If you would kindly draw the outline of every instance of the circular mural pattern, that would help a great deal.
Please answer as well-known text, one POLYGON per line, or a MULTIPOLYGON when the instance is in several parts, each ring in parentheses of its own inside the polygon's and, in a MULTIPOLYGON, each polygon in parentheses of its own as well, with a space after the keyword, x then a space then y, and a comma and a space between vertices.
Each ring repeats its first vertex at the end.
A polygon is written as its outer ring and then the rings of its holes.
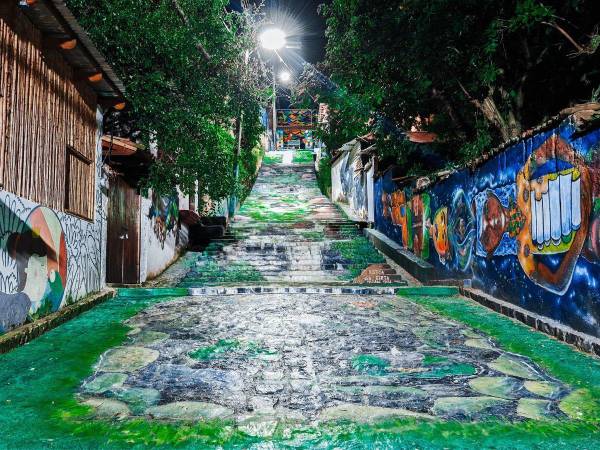
POLYGON ((16 237, 16 256, 20 291, 28 295, 31 302, 31 313, 36 313, 44 315, 59 309, 63 300, 67 278, 67 253, 65 236, 60 222, 55 212, 48 208, 39 206, 31 212, 26 220, 22 231, 16 237))

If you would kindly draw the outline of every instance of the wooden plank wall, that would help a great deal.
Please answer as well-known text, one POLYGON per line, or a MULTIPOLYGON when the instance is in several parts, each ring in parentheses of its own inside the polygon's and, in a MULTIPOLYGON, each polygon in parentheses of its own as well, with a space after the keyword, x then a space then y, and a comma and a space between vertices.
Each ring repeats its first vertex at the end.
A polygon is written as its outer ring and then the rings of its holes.
POLYGON ((76 80, 74 72, 56 48, 50 48, 42 35, 16 7, 16 2, 6 2, 0 9, 0 181, 5 190, 57 210, 67 210, 88 219, 93 219, 96 151, 96 109, 97 99, 93 90, 82 81, 76 80), (67 151, 69 145, 85 158, 73 162, 67 151), (73 167, 71 179, 67 179, 69 165, 73 167), (81 164, 86 159, 93 163, 81 164))

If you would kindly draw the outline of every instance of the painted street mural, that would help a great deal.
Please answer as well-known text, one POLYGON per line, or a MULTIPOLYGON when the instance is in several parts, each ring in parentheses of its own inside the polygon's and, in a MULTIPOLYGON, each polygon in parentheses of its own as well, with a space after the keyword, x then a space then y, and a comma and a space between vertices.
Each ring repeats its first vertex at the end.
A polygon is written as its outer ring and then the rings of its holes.
POLYGON ((312 126, 314 113, 312 110, 306 109, 283 109, 277 111, 277 117, 278 127, 308 127, 312 126))
POLYGON ((309 149, 314 147, 314 139, 312 130, 300 129, 277 129, 277 145, 278 149, 294 147, 300 149, 309 149))
POLYGON ((313 128, 316 116, 314 111, 306 109, 301 110, 295 109, 277 110, 277 148, 287 147, 303 148, 314 148, 313 128))
POLYGON ((410 186, 396 186, 389 171, 376 182, 376 225, 378 229, 436 267, 439 279, 452 278, 472 279, 474 287, 592 335, 600 336, 600 189, 600 130, 577 136, 575 127, 570 118, 556 128, 515 144, 473 171, 461 170, 423 192, 416 191, 410 186))
POLYGON ((61 213, 4 191, 0 191, 0 335, 28 321, 34 321, 92 292, 99 291, 103 286, 105 265, 102 250, 106 236, 104 224, 105 218, 103 206, 104 200, 101 190, 97 189, 95 222, 89 222, 68 214, 61 213))
POLYGON ((368 193, 369 173, 365 169, 360 154, 361 150, 361 146, 358 142, 349 149, 344 151, 342 155, 332 163, 332 199, 334 202, 347 204, 354 219, 364 221, 368 221, 368 193))
POLYGON ((176 195, 161 197, 152 192, 152 204, 149 211, 148 216, 153 223, 154 232, 161 244, 163 248, 168 234, 179 227, 179 207, 178 196, 176 195))

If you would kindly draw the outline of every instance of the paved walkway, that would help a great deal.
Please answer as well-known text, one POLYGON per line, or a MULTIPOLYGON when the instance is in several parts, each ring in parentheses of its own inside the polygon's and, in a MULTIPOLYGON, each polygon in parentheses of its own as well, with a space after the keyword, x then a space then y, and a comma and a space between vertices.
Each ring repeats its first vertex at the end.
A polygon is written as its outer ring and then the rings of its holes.
POLYGON ((559 407, 559 401, 571 391, 567 386, 547 374, 529 359, 503 351, 485 335, 454 321, 447 320, 412 303, 403 302, 393 295, 303 294, 251 294, 184 298, 145 310, 127 322, 133 329, 126 345, 109 351, 99 361, 96 372, 82 386, 85 403, 99 407, 100 414, 135 415, 174 419, 233 418, 243 426, 254 425, 274 430, 280 420, 290 419, 308 423, 315 420, 348 419, 368 422, 376 418, 409 417, 466 420, 497 417, 513 420, 566 417, 559 407))
POLYGON ((411 288, 386 262, 318 190, 311 167, 305 164, 280 164, 271 160, 262 170, 256 186, 227 237, 199 254, 189 254, 164 276, 194 294, 165 298, 162 290, 130 290, 8 355, 0 356, 0 426, 5 436, 0 448, 202 448, 210 446, 249 448, 548 448, 593 448, 599 437, 600 411, 600 363, 594 359, 458 296, 452 288, 411 288))

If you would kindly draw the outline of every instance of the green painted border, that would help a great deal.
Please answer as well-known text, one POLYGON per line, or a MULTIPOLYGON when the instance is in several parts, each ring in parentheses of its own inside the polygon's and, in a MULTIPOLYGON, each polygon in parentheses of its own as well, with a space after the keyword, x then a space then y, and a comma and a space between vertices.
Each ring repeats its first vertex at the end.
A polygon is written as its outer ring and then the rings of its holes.
POLYGON ((126 298, 146 298, 153 297, 157 298, 164 297, 187 296, 189 292, 189 288, 119 288, 117 291, 119 297, 126 298))
MULTIPOLYGON (((591 449, 596 447, 600 437, 598 423, 590 421, 537 422, 508 423, 499 419, 476 423, 442 422, 421 422, 411 418, 370 425, 341 422, 311 426, 283 423, 277 429, 273 437, 264 439, 247 436, 228 421, 189 424, 145 421, 141 419, 120 421, 95 420, 90 417, 90 409, 78 403, 75 396, 82 380, 91 374, 101 353, 124 342, 128 329, 122 322, 149 306, 178 298, 141 297, 118 297, 102 304, 23 347, 0 357, 0 429, 4 430, 0 448, 110 449, 151 448, 163 449, 180 448, 274 448, 411 448, 432 449, 436 448, 553 449, 591 449)), ((598 382, 600 375, 598 360, 579 353, 569 347, 460 297, 399 296, 397 301, 412 301, 450 318, 464 322, 489 334, 508 349, 531 355, 537 362, 544 361, 558 371, 560 377, 579 387, 588 387, 598 382), (541 348, 542 358, 534 358, 541 348)))
POLYGON ((427 296, 434 297, 455 296, 459 294, 459 288, 451 286, 412 286, 408 287, 399 288, 398 295, 405 296, 427 296))
POLYGON ((436 313, 461 322, 494 338, 504 349, 530 358, 551 375, 571 386, 575 391, 566 407, 570 409, 575 402, 576 411, 570 411, 582 421, 600 426, 600 359, 582 352, 569 345, 533 329, 522 323, 495 312, 471 300, 461 296, 439 297, 416 295, 402 295, 405 300, 414 302, 436 313))

